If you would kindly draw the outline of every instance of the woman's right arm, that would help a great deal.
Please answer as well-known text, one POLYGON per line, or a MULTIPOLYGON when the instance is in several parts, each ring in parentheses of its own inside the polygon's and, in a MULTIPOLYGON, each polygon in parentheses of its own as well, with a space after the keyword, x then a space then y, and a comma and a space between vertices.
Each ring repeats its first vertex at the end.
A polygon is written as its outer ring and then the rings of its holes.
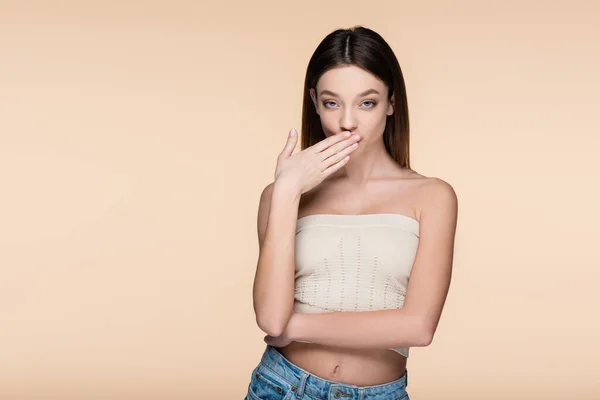
POLYGON ((262 331, 271 336, 276 337, 282 334, 293 312, 294 292, 295 257, 295 234, 300 196, 299 191, 276 180, 267 186, 262 192, 259 205, 257 224, 259 243, 259 255, 253 287, 253 301, 257 324, 262 331))
POLYGON ((298 139, 295 130, 291 130, 285 146, 278 158, 274 182, 265 187, 261 195, 258 216, 259 255, 253 289, 253 300, 257 323, 260 329, 272 337, 278 337, 284 332, 293 313, 295 262, 295 243, 298 208, 301 195, 317 185, 348 162, 349 155, 356 147, 359 136, 351 137, 350 133, 343 132, 329 137, 292 156, 298 139))

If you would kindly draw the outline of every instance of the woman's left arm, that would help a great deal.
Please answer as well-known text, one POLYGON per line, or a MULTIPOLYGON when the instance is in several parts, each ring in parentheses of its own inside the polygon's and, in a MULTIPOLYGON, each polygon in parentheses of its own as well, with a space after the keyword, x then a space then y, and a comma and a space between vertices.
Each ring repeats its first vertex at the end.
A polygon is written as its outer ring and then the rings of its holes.
POLYGON ((391 348, 427 346, 432 342, 434 334, 437 328, 450 285, 454 250, 454 242, 457 222, 458 206, 456 193, 450 185, 441 179, 434 178, 432 184, 427 188, 420 214, 419 246, 411 272, 403 307, 399 309, 358 312, 333 312, 313 314, 293 314, 284 333, 285 338, 266 338, 267 343, 277 346, 278 340, 282 346, 291 341, 308 342, 331 346, 360 349, 391 348))

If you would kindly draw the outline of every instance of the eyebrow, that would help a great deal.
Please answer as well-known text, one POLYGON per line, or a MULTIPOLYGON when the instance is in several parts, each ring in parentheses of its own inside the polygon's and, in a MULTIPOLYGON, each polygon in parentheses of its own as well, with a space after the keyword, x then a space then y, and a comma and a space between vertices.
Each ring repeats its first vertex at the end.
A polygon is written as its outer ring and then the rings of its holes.
MULTIPOLYGON (((380 95, 380 94, 377 90, 373 89, 369 89, 361 93, 359 93, 357 97, 361 97, 365 96, 369 94, 376 94, 380 95)), ((331 91, 327 90, 324 90, 320 92, 319 96, 321 96, 325 94, 330 95, 335 97, 339 97, 339 95, 331 91)))

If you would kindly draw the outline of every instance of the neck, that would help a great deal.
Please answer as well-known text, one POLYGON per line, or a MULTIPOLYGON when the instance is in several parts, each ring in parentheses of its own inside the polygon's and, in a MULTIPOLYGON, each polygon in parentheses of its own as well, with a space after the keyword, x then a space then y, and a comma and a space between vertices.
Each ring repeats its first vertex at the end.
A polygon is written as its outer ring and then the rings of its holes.
POLYGON ((346 165, 338 170, 334 175, 337 178, 343 179, 352 185, 363 186, 371 179, 386 175, 389 170, 390 162, 395 162, 387 152, 382 138, 381 137, 373 143, 366 143, 366 141, 361 141, 358 148, 350 154, 350 158, 346 165))

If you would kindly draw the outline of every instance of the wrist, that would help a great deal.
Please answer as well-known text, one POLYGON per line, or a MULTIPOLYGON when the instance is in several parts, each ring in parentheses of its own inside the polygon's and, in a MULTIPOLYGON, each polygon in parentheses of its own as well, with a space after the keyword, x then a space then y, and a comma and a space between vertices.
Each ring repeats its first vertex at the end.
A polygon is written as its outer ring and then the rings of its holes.
POLYGON ((290 182, 285 180, 278 179, 274 181, 273 192, 273 196, 281 196, 287 198, 292 198, 295 200, 300 198, 301 194, 301 190, 295 185, 290 182))

